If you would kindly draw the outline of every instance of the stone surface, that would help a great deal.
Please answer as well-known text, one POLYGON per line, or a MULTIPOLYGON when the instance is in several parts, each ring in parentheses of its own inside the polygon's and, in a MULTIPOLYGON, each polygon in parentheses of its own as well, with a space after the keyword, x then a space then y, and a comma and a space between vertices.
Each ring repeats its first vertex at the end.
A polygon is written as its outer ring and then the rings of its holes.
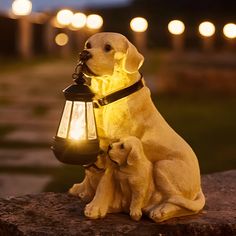
POLYGON ((207 203, 202 212, 197 215, 174 219, 161 223, 157 224, 144 217, 140 222, 133 222, 127 214, 109 214, 104 219, 96 220, 91 220, 84 217, 83 210, 85 203, 81 202, 78 198, 61 193, 44 193, 13 198, 9 199, 0 199, 0 235, 55 235, 59 236, 70 235, 153 235, 161 236, 196 235, 205 235, 228 235, 236 235, 236 170, 235 170, 203 176, 202 181, 203 189, 206 195, 207 203))

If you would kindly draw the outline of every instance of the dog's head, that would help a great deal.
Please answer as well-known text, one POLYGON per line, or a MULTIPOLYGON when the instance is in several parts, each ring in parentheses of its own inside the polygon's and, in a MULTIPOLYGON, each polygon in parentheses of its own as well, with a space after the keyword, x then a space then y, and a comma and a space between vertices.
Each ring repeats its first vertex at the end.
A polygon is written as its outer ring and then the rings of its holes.
POLYGON ((137 50, 134 45, 130 43, 126 37, 118 33, 110 33, 104 32, 95 34, 89 38, 85 44, 85 48, 80 55, 80 59, 84 60, 84 73, 90 76, 111 76, 116 68, 123 70, 127 73, 131 74, 137 72, 141 66, 143 62, 144 58, 137 50))
POLYGON ((119 165, 119 166, 124 165, 126 164, 130 166, 135 164, 141 157, 143 154, 142 144, 140 140, 137 138, 133 136, 129 136, 119 140, 118 142, 115 142, 109 145, 108 152, 108 154, 111 160, 119 165))

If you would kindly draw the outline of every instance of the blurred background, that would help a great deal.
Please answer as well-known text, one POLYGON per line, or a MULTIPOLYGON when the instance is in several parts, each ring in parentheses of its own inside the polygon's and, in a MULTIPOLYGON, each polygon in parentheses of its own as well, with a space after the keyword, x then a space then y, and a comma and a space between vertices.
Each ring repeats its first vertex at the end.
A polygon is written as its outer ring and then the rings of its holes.
POLYGON ((44 191, 66 191, 74 183, 82 181, 84 175, 83 168, 77 166, 63 165, 56 160, 50 148, 53 136, 55 135, 64 103, 63 89, 73 82, 71 76, 73 72, 80 52, 86 39, 96 32, 105 31, 120 32, 129 38, 145 56, 145 62, 141 70, 152 93, 153 100, 158 109, 171 126, 191 145, 198 157, 202 174, 236 168, 236 20, 236 1, 206 0, 191 1, 185 0, 176 1, 172 0, 66 0, 49 1, 23 0, 0 0, 0 198, 44 191))

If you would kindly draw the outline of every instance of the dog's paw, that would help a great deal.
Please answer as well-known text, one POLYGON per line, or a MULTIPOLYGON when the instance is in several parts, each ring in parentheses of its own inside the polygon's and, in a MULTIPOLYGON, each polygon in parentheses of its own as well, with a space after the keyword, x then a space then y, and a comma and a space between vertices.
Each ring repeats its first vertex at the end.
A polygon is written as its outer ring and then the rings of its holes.
POLYGON ((177 206, 170 203, 165 203, 153 209, 150 213, 149 217, 156 222, 161 222, 174 217, 181 216, 181 214, 178 214, 181 212, 181 208, 177 206))
POLYGON ((96 219, 105 217, 107 213, 107 209, 105 207, 101 207, 96 205, 91 202, 92 203, 87 204, 84 211, 85 216, 91 219, 96 219))
POLYGON ((140 220, 142 216, 142 212, 141 209, 134 209, 132 210, 131 208, 130 213, 130 215, 133 220, 138 221, 140 220))
POLYGON ((74 184, 69 190, 69 194, 75 196, 80 196, 80 194, 82 198, 84 194, 82 185, 80 184, 74 184))
POLYGON ((69 190, 69 194, 75 196, 79 197, 80 198, 85 201, 90 201, 91 199, 91 197, 89 193, 88 194, 88 190, 87 192, 82 184, 74 184, 69 190))

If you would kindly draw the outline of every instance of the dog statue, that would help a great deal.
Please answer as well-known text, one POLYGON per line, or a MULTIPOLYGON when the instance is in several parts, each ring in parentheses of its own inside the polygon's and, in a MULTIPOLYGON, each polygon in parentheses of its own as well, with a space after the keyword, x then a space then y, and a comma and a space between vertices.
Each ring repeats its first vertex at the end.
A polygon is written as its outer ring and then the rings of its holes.
POLYGON ((120 212, 130 212, 132 219, 139 220, 143 212, 157 223, 171 218, 199 213, 204 206, 205 200, 201 187, 199 165, 196 156, 191 148, 167 123, 155 107, 150 96, 150 90, 145 86, 144 79, 139 72, 144 60, 143 56, 136 49, 123 35, 116 33, 97 33, 89 38, 82 53, 85 64, 83 73, 91 78, 91 88, 96 95, 95 98, 98 105, 95 114, 100 142, 100 147, 104 153, 98 156, 97 161, 86 168, 84 182, 76 184, 69 190, 70 194, 80 197, 88 202, 84 212, 87 217, 94 219, 105 217, 107 213, 120 212), (121 150, 116 152, 112 148, 119 144, 125 153, 122 158, 121 150), (145 189, 145 193, 140 192, 141 188, 145 189), (126 148, 126 141, 130 146, 126 148), (137 138, 124 138, 130 136, 137 138), (130 154, 134 159, 130 159, 130 154), (137 153, 132 154, 133 150, 137 153))
MULTIPOLYGON (((142 144, 140 140, 136 137, 132 136, 128 136, 123 138, 109 146, 108 155, 111 160, 116 164, 114 170, 114 180, 118 185, 115 190, 115 194, 120 191, 122 196, 121 206, 124 210, 129 209, 129 212, 132 219, 137 221, 141 219, 142 214, 142 210, 147 206, 154 188, 152 173, 152 164, 146 157, 144 153, 142 144)), ((114 198, 112 202, 113 204, 115 199, 114 198)))

